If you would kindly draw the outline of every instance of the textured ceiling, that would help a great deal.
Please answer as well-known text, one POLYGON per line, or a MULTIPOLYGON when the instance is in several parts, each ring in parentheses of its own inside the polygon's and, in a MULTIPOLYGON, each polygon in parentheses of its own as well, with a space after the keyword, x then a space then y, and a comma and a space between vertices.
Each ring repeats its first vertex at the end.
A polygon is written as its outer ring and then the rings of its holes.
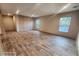
POLYGON ((79 6, 79 4, 77 3, 70 3, 72 4, 66 3, 1 3, 0 6, 1 12, 4 14, 9 14, 7 13, 12 14, 16 14, 17 12, 17 10, 19 10, 18 14, 21 15, 32 17, 38 17, 52 14, 56 14, 60 13, 67 12, 75 10, 79 10, 79 6), (74 6, 78 6, 77 8, 73 8, 74 6))

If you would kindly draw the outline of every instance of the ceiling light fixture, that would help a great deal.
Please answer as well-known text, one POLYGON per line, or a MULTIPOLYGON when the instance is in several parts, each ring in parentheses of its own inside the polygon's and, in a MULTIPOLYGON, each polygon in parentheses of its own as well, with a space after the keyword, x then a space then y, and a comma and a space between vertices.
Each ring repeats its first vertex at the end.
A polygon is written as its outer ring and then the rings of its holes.
POLYGON ((19 14, 20 11, 18 10, 17 9, 16 14, 19 14))
POLYGON ((31 17, 34 17, 36 15, 32 14, 31 17))
POLYGON ((7 15, 10 16, 12 14, 8 13, 7 15))
POLYGON ((40 15, 34 14, 32 14, 31 17, 38 17, 40 15))

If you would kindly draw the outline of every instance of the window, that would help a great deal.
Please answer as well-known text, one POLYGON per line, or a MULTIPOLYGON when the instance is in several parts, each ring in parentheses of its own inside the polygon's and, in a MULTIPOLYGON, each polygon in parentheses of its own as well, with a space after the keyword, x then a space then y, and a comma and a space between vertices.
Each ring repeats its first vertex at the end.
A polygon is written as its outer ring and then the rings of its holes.
POLYGON ((40 20, 38 19, 36 19, 36 22, 35 26, 36 24, 36 29, 39 29, 40 27, 40 20))
POLYGON ((71 17, 69 16, 64 16, 66 17, 62 17, 60 18, 59 27, 59 31, 62 32, 68 32, 69 30, 71 19, 71 17))

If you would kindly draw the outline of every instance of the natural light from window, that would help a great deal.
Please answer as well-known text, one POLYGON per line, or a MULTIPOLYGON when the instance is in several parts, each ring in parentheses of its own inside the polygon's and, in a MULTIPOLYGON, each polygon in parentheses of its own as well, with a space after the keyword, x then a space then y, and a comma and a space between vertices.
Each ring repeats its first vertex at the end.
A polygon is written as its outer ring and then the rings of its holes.
POLYGON ((37 19, 36 22, 36 29, 39 29, 40 27, 40 23, 41 23, 39 19, 37 19))
POLYGON ((66 17, 61 17, 59 23, 59 31, 62 32, 68 32, 69 30, 70 25, 71 21, 71 16, 64 16, 66 17))

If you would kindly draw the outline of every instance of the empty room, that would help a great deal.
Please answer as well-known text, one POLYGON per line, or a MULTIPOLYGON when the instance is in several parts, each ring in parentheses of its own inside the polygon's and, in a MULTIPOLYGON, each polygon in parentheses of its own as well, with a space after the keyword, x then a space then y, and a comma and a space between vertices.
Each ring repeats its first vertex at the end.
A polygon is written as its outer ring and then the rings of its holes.
POLYGON ((77 3, 0 3, 0 56, 78 56, 79 49, 78 46, 79 34, 78 36, 79 28, 79 4, 77 3))

